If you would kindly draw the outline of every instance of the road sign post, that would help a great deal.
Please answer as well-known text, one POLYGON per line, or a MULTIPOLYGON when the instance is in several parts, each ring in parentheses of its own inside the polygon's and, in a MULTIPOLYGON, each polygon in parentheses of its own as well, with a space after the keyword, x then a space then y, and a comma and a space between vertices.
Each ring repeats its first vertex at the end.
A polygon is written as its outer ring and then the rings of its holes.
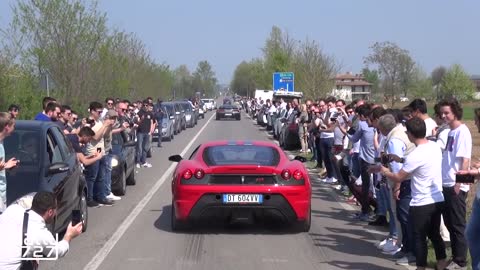
POLYGON ((292 72, 276 72, 274 73, 273 74, 273 89, 274 91, 283 90, 290 92, 294 92, 294 73, 292 72))

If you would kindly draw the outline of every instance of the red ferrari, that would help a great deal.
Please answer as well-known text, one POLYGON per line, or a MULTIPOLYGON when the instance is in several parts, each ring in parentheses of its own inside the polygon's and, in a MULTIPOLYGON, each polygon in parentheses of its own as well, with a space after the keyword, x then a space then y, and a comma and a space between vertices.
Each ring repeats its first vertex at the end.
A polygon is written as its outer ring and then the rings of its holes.
POLYGON ((172 186, 172 207, 171 224, 174 231, 187 228, 191 222, 203 219, 222 218, 226 221, 253 220, 264 217, 281 218, 291 223, 296 231, 307 232, 311 225, 311 185, 308 173, 303 163, 306 159, 300 156, 291 161, 279 146, 265 141, 214 141, 199 145, 188 159, 184 159, 179 155, 170 156, 169 160, 178 163, 173 175, 172 186))

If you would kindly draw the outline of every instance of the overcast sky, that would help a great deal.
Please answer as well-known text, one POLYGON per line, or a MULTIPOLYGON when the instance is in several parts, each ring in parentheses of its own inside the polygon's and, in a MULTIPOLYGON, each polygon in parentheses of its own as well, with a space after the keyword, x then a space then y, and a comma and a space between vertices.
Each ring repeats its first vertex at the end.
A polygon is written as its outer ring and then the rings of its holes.
MULTIPOLYGON (((480 74, 480 39, 478 17, 480 1, 472 0, 439 1, 435 0, 404 0, 400 1, 368 0, 291 1, 277 0, 216 0, 188 1, 176 0, 168 1, 150 0, 99 0, 99 8, 107 14, 110 26, 136 33, 144 42, 155 60, 160 63, 164 62, 174 67, 185 64, 193 71, 199 61, 206 60, 210 62, 220 82, 229 84, 236 66, 242 61, 261 56, 261 49, 273 26, 276 25, 296 39, 302 40, 307 37, 318 41, 325 52, 335 56, 342 66, 342 71, 360 72, 364 65, 363 58, 370 53, 369 46, 378 41, 391 41, 408 50, 416 62, 428 73, 439 65, 449 66, 455 63, 461 64, 470 74, 480 74)), ((11 19, 10 5, 16 1, 10 0, 0 0, 0 27, 5 27, 11 19)))

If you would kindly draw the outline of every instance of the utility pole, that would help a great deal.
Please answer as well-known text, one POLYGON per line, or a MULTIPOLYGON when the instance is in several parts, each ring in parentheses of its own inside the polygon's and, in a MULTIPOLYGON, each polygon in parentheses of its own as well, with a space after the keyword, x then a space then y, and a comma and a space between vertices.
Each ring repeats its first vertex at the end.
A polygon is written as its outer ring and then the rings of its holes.
POLYGON ((47 94, 48 98, 50 96, 49 89, 49 75, 47 71, 46 76, 46 86, 47 94))

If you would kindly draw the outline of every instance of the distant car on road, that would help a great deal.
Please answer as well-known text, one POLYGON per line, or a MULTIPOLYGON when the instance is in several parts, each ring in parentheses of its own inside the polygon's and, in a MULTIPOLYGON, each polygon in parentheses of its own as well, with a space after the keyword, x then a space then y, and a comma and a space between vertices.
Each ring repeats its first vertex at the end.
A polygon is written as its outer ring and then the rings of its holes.
POLYGON ((199 145, 188 159, 184 159, 179 155, 170 156, 169 160, 178 163, 173 174, 172 185, 172 199, 171 226, 174 231, 188 228, 195 221, 206 219, 219 219, 232 222, 246 220, 252 220, 262 217, 273 217, 285 220, 291 223, 296 231, 304 232, 309 231, 311 224, 311 185, 308 172, 302 163, 306 158, 298 156, 292 161, 287 156, 275 143, 262 141, 213 141, 199 145))
POLYGON ((205 104, 206 110, 209 110, 210 111, 216 108, 216 103, 214 99, 201 99, 205 104))
POLYGON ((46 226, 54 233, 60 233, 65 231, 72 218, 72 210, 80 210, 84 224, 83 230, 87 230, 88 218, 88 211, 86 201, 87 191, 86 182, 79 162, 71 144, 60 129, 58 125, 52 122, 17 120, 15 130, 11 135, 4 140, 6 161, 13 157, 21 161, 17 168, 7 170, 7 204, 11 203, 17 199, 29 193, 43 191, 53 192, 57 198, 58 208, 56 217, 53 223, 46 226))
POLYGON ((241 116, 240 111, 238 107, 233 105, 223 105, 219 107, 216 112, 216 120, 224 119, 225 118, 229 118, 239 120, 241 120, 241 116))

